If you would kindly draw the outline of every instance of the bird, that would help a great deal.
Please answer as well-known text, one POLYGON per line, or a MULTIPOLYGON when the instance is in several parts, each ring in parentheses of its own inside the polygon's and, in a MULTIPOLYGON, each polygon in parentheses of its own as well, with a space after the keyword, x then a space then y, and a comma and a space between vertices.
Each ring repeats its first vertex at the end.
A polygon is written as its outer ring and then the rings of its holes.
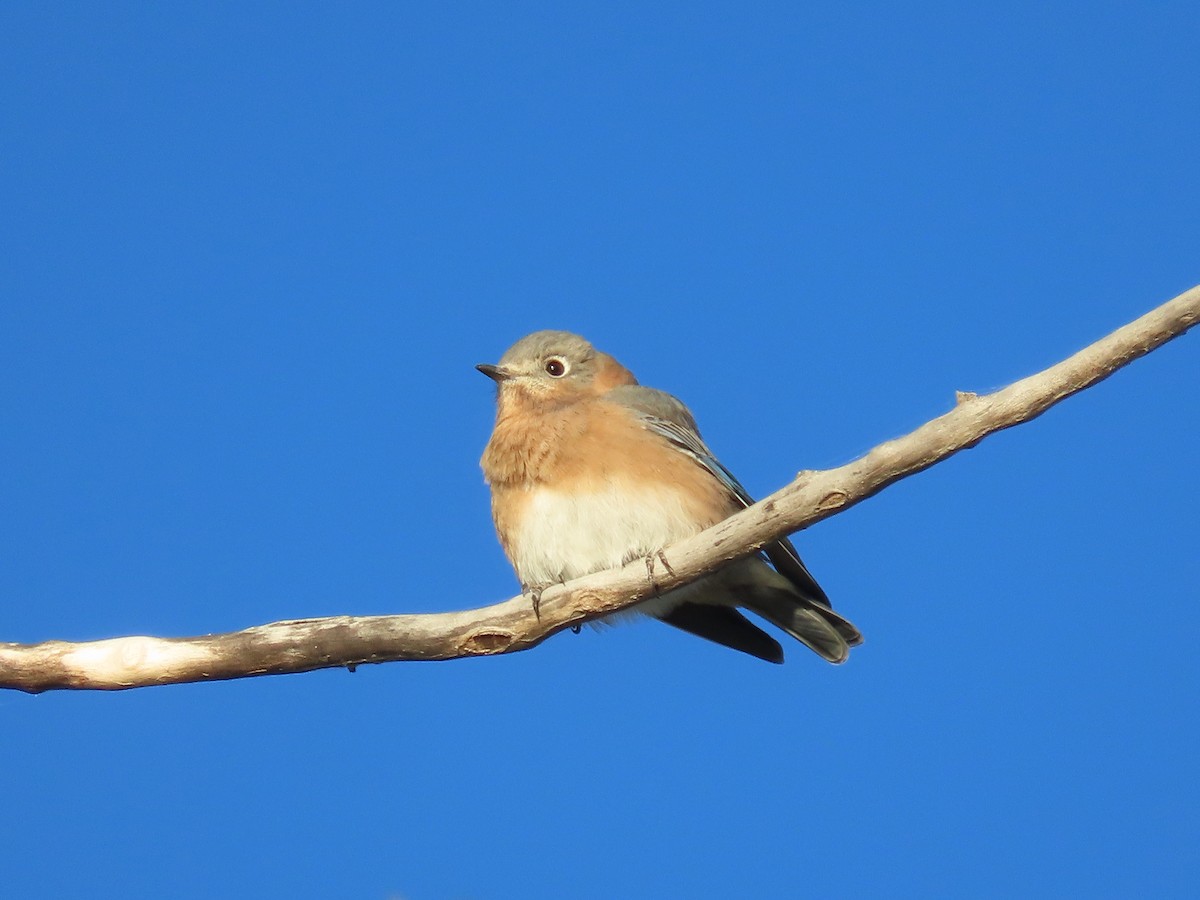
MULTIPOLYGON (((533 592, 535 603, 544 587, 655 555, 672 542, 702 531, 755 501, 706 445, 689 409, 672 394, 641 385, 628 369, 575 333, 543 329, 519 339, 495 363, 475 366, 497 384, 496 420, 481 460, 497 536, 525 591, 533 592)), ((831 663, 843 663, 863 637, 855 626, 835 611, 787 537, 765 546, 760 554, 738 560, 696 581, 637 603, 633 609, 691 634, 772 663, 784 662, 781 644, 741 612, 746 610, 769 622, 831 663)))

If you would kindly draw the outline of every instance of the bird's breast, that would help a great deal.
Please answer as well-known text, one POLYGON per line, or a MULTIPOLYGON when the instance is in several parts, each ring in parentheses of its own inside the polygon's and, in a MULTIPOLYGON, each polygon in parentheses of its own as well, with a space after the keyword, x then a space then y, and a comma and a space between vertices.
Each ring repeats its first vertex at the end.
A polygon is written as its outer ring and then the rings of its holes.
POLYGON ((521 581, 528 585, 546 584, 621 565, 698 531, 728 516, 737 506, 720 481, 693 459, 644 426, 617 404, 598 402, 570 406, 535 417, 520 414, 520 409, 501 412, 483 459, 484 472, 492 491, 492 512, 500 540, 521 581))
POLYGON ((541 486, 528 489, 504 543, 521 582, 529 585, 550 583, 620 566, 637 557, 647 555, 673 541, 700 531, 702 527, 677 490, 669 486, 623 485, 618 482, 587 491, 566 492, 541 486))

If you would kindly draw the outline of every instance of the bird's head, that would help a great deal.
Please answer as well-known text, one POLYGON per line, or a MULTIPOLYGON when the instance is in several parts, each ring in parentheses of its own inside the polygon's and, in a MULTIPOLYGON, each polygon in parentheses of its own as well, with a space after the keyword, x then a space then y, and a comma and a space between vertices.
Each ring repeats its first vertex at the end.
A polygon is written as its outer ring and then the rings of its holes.
POLYGON ((619 385, 637 383, 633 375, 610 356, 597 350, 581 336, 565 331, 546 330, 533 333, 521 339, 506 351, 497 364, 480 364, 475 367, 498 384, 500 404, 516 399, 541 404, 566 403, 583 396, 601 394, 619 385))

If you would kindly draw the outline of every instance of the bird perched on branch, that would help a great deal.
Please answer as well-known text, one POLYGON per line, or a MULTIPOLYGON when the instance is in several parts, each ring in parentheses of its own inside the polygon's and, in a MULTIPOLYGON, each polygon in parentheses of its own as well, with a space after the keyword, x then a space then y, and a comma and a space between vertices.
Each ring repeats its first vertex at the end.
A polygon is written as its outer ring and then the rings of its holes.
MULTIPOLYGON (((672 395, 640 385, 626 368, 579 336, 565 331, 538 331, 516 342, 497 363, 476 366, 498 384, 496 424, 481 461, 492 496, 492 513, 499 539, 524 588, 538 593, 544 587, 655 554, 669 543, 699 532, 754 502, 705 444, 688 409, 672 395)), ((783 662, 782 646, 738 611, 739 606, 764 618, 832 663, 842 663, 863 637, 851 623, 833 611, 824 592, 809 573, 789 540, 783 539, 764 548, 763 554, 740 560, 694 582, 637 604, 634 609, 688 632, 770 662, 783 662)))

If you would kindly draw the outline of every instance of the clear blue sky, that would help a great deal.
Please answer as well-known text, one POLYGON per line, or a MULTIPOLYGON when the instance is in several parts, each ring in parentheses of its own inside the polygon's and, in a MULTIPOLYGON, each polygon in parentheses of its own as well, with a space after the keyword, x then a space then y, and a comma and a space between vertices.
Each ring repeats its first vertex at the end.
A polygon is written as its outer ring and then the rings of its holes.
MULTIPOLYGON (((494 538, 478 458, 491 426, 493 387, 472 368, 538 327, 575 329, 693 407, 710 444, 755 494, 778 489, 800 469, 836 466, 950 408, 955 390, 987 391, 1034 372, 1200 281, 1200 13, 1195 2, 1152 4, 55 4, 8 2, 0 16, 0 641, 198 634, 305 616, 449 610, 507 599, 517 584, 494 538)), ((1198 541, 1200 336, 1177 341, 1034 422, 1003 434, 796 537, 810 568, 868 640, 840 669, 798 650, 776 668, 648 622, 556 639, 512 658, 388 666, 117 693, 0 694, 0 870, 9 897, 387 897, 1182 896, 1194 893, 1200 868, 1198 541)))

